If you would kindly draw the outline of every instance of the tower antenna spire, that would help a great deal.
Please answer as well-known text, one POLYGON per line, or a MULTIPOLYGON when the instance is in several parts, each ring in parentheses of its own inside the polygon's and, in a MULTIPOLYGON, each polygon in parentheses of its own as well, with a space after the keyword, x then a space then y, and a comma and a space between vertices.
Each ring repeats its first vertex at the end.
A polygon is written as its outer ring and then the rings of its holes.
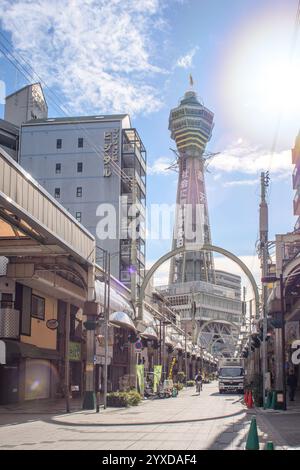
POLYGON ((194 85, 194 83, 193 78, 191 73, 189 76, 189 84, 191 89, 193 89, 194 85))

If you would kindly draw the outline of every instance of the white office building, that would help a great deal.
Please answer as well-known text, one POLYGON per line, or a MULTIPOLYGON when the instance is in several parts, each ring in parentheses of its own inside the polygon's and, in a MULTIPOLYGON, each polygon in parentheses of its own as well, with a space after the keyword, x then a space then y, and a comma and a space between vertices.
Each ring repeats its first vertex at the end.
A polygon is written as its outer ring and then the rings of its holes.
MULTIPOLYGON (((146 185, 146 151, 136 129, 132 129, 129 115, 123 114, 78 117, 34 119, 22 124, 20 132, 19 161, 22 166, 81 223, 96 237, 98 247, 111 252, 111 274, 130 287, 132 272, 136 273, 137 287, 141 284, 144 275, 145 261, 145 241, 144 228, 146 185), (132 261, 132 243, 126 231, 131 220, 128 214, 133 202, 133 176, 136 183, 136 200, 139 205, 139 222, 137 226, 136 255, 132 261), (105 217, 115 211, 116 225, 104 226, 105 217), (107 203, 111 206, 102 206, 107 203), (107 231, 107 235, 102 233, 107 231)), ((97 260, 101 263, 101 252, 99 248, 97 260)))

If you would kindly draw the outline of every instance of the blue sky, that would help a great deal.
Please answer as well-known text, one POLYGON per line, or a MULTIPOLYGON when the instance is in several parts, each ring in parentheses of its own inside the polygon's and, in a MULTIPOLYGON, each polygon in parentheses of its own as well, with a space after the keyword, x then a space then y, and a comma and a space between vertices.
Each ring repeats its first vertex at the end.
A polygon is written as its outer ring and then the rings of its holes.
MULTIPOLYGON (((176 105, 188 86, 188 76, 192 72, 196 90, 206 106, 215 113, 215 126, 208 150, 221 153, 210 163, 206 179, 213 243, 239 254, 253 268, 257 270, 257 263, 254 258, 258 227, 259 177, 261 171, 270 169, 271 185, 268 198, 270 203, 270 236, 291 230, 295 221, 292 210, 293 193, 291 179, 292 168, 290 150, 300 126, 299 73, 299 36, 293 35, 298 0, 126 0, 78 0, 74 2, 67 0, 15 0, 0 0, 1 42, 23 56, 50 88, 45 90, 51 117, 60 114, 53 104, 49 90, 54 91, 62 106, 72 115, 118 112, 130 112, 133 124, 138 130, 148 151, 148 204, 165 202, 174 203, 176 195, 176 173, 163 170, 174 159, 170 147, 175 148, 168 131, 169 110, 176 105), (278 118, 281 123, 276 133, 278 118)), ((0 59, 0 77, 5 83, 7 94, 24 85, 27 81, 3 55, 0 59)), ((170 241, 149 241, 147 248, 148 263, 152 262, 170 248, 170 241)), ((0 116, 4 106, 0 105, 0 116)))

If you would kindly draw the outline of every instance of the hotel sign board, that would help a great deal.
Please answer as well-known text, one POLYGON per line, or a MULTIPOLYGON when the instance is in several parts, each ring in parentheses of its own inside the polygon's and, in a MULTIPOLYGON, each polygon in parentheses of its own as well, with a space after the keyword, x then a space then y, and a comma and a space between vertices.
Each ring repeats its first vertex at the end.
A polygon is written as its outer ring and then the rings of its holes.
POLYGON ((104 170, 103 177, 110 177, 112 173, 111 165, 112 161, 114 163, 118 162, 119 158, 119 135, 120 133, 118 127, 111 130, 104 132, 104 153, 103 157, 104 165, 104 170))

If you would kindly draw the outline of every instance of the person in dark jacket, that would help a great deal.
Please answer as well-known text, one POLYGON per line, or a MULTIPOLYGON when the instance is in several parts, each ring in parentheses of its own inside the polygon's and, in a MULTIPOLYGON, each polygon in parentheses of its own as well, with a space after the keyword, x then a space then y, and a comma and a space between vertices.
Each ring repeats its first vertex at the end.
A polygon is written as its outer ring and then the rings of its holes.
POLYGON ((289 395, 290 401, 294 401, 295 392, 297 387, 297 378, 294 371, 290 373, 287 379, 287 384, 289 388, 289 395))

